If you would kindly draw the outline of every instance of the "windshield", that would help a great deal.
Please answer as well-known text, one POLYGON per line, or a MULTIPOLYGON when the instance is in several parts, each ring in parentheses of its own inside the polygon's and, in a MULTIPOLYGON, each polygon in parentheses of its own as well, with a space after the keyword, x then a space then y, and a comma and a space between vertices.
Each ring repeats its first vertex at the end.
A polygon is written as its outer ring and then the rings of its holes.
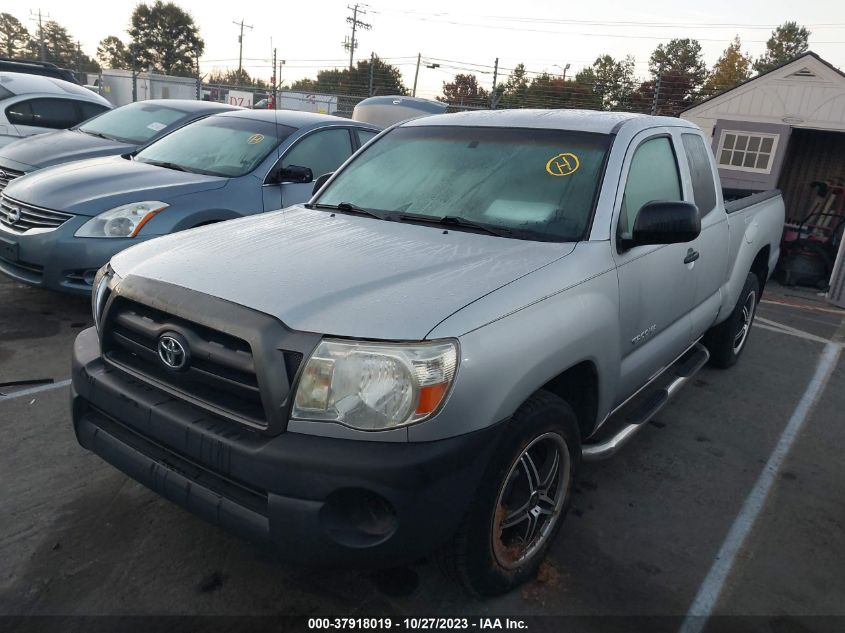
POLYGON ((415 126, 395 128, 369 146, 322 192, 316 203, 334 205, 345 202, 367 209, 388 212, 388 217, 425 221, 428 217, 435 221, 448 216, 477 224, 505 229, 515 237, 551 241, 574 241, 581 239, 589 224, 611 136, 559 130, 450 126, 415 126))
POLYGON ((166 106, 140 102, 127 105, 107 112, 79 126, 78 129, 89 134, 101 136, 128 143, 140 145, 145 143, 166 130, 175 127, 189 117, 189 113, 166 106))
POLYGON ((155 142, 137 154, 135 159, 140 162, 158 164, 186 171, 226 177, 238 177, 251 172, 286 138, 296 130, 268 121, 260 121, 248 118, 214 115, 179 129, 155 142))

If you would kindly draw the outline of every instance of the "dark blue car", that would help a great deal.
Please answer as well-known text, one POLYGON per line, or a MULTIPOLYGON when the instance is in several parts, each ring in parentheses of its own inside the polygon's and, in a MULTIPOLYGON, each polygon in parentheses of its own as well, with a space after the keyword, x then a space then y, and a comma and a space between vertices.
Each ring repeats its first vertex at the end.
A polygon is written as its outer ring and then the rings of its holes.
POLYGON ((183 127, 146 146, 136 154, 89 159, 42 169, 11 181, 0 198, 0 273, 31 285, 75 293, 88 293, 97 270, 118 252, 147 239, 198 226, 280 208, 309 200, 317 177, 335 170, 363 144, 379 132, 377 127, 333 116, 281 110, 240 110, 213 115, 183 127))
POLYGON ((137 102, 105 112, 74 127, 23 138, 0 148, 0 192, 12 179, 38 169, 81 159, 130 153, 184 125, 213 114, 238 109, 227 104, 188 100, 163 99, 137 102))

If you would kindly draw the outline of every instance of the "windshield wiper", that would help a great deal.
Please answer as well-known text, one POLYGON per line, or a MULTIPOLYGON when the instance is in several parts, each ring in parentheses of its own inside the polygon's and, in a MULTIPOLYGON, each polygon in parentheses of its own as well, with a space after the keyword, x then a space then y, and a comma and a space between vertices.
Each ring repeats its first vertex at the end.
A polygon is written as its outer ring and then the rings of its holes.
POLYGON ((140 162, 169 169, 185 172, 196 173, 189 169, 175 163, 171 162, 162 161, 146 160, 141 160, 137 161, 140 162))
POLYGON ((85 134, 100 138, 111 141, 116 141, 117 139, 98 132, 93 132, 85 130, 78 128, 79 131, 85 134))
POLYGON ((431 224, 442 225, 478 230, 487 234, 502 237, 513 237, 515 232, 504 227, 495 227, 487 224, 475 222, 458 216, 442 216, 440 217, 415 214, 399 214, 393 217, 401 221, 407 221, 431 224))
POLYGON ((381 213, 373 209, 367 209, 350 202, 343 201, 335 205, 319 203, 304 205, 308 208, 327 209, 340 211, 346 213, 353 213, 367 216, 383 220, 392 220, 393 218, 387 213, 381 213))

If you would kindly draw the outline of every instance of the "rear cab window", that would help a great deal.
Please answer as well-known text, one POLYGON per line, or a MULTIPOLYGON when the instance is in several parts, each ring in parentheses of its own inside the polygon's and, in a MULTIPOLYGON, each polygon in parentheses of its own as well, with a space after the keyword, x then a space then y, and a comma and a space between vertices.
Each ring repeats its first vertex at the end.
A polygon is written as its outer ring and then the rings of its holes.
POLYGON ((703 139, 697 134, 684 133, 681 138, 689 167, 693 190, 694 202, 698 207, 700 215, 703 218, 715 208, 717 200, 713 170, 708 151, 703 139))

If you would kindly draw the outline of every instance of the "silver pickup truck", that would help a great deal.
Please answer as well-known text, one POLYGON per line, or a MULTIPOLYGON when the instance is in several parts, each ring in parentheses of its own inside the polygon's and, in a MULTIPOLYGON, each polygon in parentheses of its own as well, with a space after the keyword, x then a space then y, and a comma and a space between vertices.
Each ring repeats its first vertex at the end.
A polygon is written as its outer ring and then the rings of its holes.
POLYGON ((490 595, 505 592, 534 574, 564 520, 580 460, 606 458, 632 437, 707 360, 719 367, 731 366, 743 352, 760 295, 778 257, 784 210, 778 191, 725 205, 707 140, 697 127, 679 119, 596 112, 522 110, 439 115, 399 124, 376 137, 329 178, 308 204, 163 237, 121 252, 98 274, 92 295, 96 327, 80 333, 74 348, 72 409, 75 432, 81 445, 170 500, 254 541, 265 543, 285 560, 312 565, 394 566, 433 554, 473 592, 490 595))

